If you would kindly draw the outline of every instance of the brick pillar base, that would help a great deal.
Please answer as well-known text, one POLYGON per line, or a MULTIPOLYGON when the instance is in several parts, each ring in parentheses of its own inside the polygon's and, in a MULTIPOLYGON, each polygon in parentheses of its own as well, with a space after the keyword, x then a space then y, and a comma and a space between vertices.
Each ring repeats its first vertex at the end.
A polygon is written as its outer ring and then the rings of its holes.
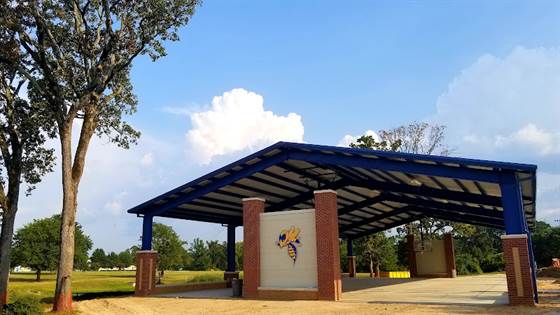
POLYGON ((151 294, 154 290, 156 285, 156 276, 157 256, 157 252, 149 250, 145 251, 144 250, 136 252, 136 273, 135 296, 147 296, 151 294))
POLYGON ((232 272, 228 271, 225 271, 224 274, 224 279, 226 282, 227 289, 232 287, 232 279, 239 279, 239 272, 237 271, 232 272))
POLYGON ((356 256, 347 256, 348 269, 349 277, 354 278, 356 275, 356 256))
POLYGON ((243 286, 243 296, 246 298, 258 298, 258 288, 260 284, 260 214, 264 212, 265 200, 260 198, 247 198, 243 200, 243 231, 244 235, 243 242, 243 255, 244 253, 243 264, 244 277, 243 286))
POLYGON ((531 268, 528 249, 528 242, 526 234, 513 234, 511 235, 502 235, 502 242, 508 290, 509 302, 512 305, 534 305, 533 279, 531 273, 531 268))
POLYGON ((444 235, 443 239, 444 243, 445 256, 446 260, 447 272, 449 278, 455 278, 457 275, 456 269, 456 265, 454 251, 454 246, 453 241, 452 234, 448 233, 444 235))
POLYGON ((407 240, 408 260, 409 267, 410 273, 410 277, 417 277, 417 268, 416 257, 416 253, 414 249, 414 235, 412 234, 408 234, 406 238, 407 240))
POLYGON ((339 235, 338 224, 337 201, 336 192, 331 190, 314 191, 316 215, 316 239, 317 249, 318 295, 318 300, 329 300, 336 301, 341 298, 342 290, 340 271, 339 235))

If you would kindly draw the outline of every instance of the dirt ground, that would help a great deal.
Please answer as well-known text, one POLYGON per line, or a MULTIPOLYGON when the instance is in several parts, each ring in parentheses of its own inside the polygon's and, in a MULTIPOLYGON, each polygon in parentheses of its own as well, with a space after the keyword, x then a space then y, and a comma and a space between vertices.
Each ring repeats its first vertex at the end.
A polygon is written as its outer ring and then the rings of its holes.
POLYGON ((539 291, 541 291, 541 303, 535 307, 515 307, 504 305, 452 305, 380 303, 348 301, 333 302, 307 301, 261 301, 234 299, 163 298, 139 298, 133 297, 113 298, 84 301, 76 303, 76 310, 83 315, 105 314, 109 315, 120 314, 124 315, 133 314, 153 315, 194 314, 217 314, 221 313, 236 314, 343 314, 471 314, 494 314, 498 315, 513 314, 517 315, 548 314, 560 314, 560 281, 556 279, 539 279, 539 291))
POLYGON ((102 299, 78 302, 76 307, 80 314, 88 315, 101 314, 132 314, 159 315, 164 314, 168 315, 179 314, 215 314, 219 313, 238 314, 343 314, 469 314, 513 314, 517 315, 544 314, 560 314, 560 304, 541 304, 536 307, 483 306, 444 305, 398 304, 378 304, 342 302, 294 301, 265 301, 198 299, 161 298, 141 298, 127 297, 123 298, 102 299))

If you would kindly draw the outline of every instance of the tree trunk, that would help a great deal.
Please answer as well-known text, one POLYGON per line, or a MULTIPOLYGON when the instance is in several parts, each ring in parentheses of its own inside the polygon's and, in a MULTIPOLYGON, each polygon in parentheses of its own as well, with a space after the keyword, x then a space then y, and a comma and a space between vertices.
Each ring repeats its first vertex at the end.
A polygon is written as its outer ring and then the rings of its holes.
POLYGON ((376 269, 375 267, 376 271, 376 278, 380 278, 380 266, 379 262, 376 262, 376 269))
POLYGON ((83 122, 74 160, 72 160, 72 124, 68 122, 59 126, 60 133, 62 164, 63 206, 61 219, 60 240, 60 253, 58 267, 53 311, 58 312, 68 312, 72 311, 72 294, 71 279, 73 268, 75 245, 75 229, 78 187, 83 172, 88 146, 95 129, 96 122, 90 115, 86 114, 83 122))
POLYGON ((370 278, 374 278, 374 271, 373 264, 373 260, 370 256, 370 262, 369 266, 370 272, 370 278))
MULTIPOLYGON (((7 202, 4 202, 4 211, 2 221, 2 226, 0 234, 0 309, 2 309, 3 305, 7 304, 8 288, 11 254, 11 250, 15 219, 18 208, 20 183, 21 179, 21 170, 19 166, 14 166, 9 170, 7 202)), ((16 149, 14 153, 15 157, 21 159, 21 150, 16 149)))
POLYGON ((53 307, 53 311, 66 312, 72 310, 72 299, 71 278, 73 267, 73 262, 75 242, 74 234, 75 232, 75 219, 77 203, 76 200, 77 188, 74 184, 72 177, 72 159, 71 136, 71 127, 67 127, 64 133, 61 131, 62 163, 63 204, 62 212, 60 234, 60 253, 57 274, 55 295, 53 307))
POLYGON ((41 270, 37 269, 39 270, 36 270, 36 281, 39 282, 41 281, 41 270))
POLYGON ((15 217, 15 211, 8 211, 3 214, 0 241, 0 310, 7 302, 8 284, 10 268, 10 264, 11 246, 13 234, 15 217))

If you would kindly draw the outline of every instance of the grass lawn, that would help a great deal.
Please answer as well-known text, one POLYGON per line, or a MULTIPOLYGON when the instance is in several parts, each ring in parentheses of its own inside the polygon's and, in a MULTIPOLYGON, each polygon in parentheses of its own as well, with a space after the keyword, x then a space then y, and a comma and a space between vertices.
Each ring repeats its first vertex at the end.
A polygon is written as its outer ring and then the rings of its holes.
MULTIPOLYGON (((133 293, 134 289, 133 284, 135 281, 135 271, 77 271, 73 273, 72 283, 73 291, 76 300, 90 296, 113 296, 133 293)), ((9 292, 11 296, 18 295, 33 295, 41 299, 42 303, 51 303, 54 294, 56 274, 44 272, 40 282, 35 281, 35 273, 10 273, 9 292)), ((198 282, 218 281, 223 280, 223 271, 166 271, 163 280, 163 284, 193 283, 198 282)))

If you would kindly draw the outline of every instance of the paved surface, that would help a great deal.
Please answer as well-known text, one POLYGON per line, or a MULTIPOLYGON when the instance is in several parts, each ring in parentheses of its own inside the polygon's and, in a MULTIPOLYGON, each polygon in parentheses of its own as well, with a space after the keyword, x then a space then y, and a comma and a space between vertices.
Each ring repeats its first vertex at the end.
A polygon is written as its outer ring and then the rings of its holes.
POLYGON ((414 303, 437 304, 508 304, 506 279, 504 274, 493 274, 491 275, 469 276, 455 278, 417 279, 359 279, 343 278, 343 301, 386 303, 414 303))
MULTIPOLYGON (((415 279, 371 279, 363 278, 357 279, 343 278, 343 290, 342 301, 351 302, 390 303, 445 304, 508 304, 506 279, 504 274, 494 274, 492 275, 468 276, 455 278, 415 279)), ((229 289, 219 289, 161 294, 157 296, 168 297, 193 298, 232 298, 232 288, 229 289)))
POLYGON ((166 297, 170 297, 193 298, 232 298, 232 291, 231 287, 226 289, 216 289, 196 291, 191 291, 172 293, 160 294, 156 296, 166 297))

